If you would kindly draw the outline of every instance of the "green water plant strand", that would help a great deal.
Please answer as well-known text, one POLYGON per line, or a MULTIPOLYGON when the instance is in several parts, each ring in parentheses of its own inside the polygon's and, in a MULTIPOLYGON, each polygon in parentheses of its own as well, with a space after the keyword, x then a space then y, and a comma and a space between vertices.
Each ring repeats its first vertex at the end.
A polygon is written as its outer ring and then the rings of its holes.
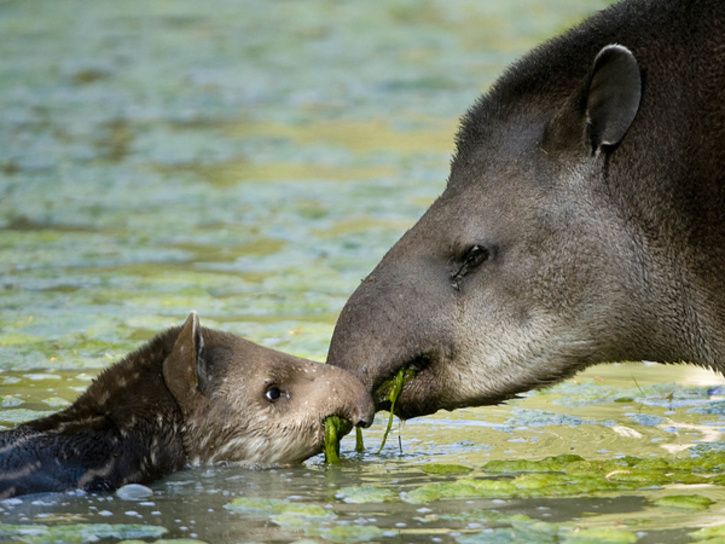
POLYGON ((363 453, 365 450, 365 446, 364 446, 362 429, 360 427, 356 427, 356 442, 355 451, 359 453, 363 453))
POLYGON ((387 398, 390 402, 390 413, 388 423, 379 449, 377 454, 381 453, 385 445, 389 433, 392 427, 394 415, 395 404, 402 390, 405 381, 412 375, 412 371, 404 367, 399 370, 392 382, 392 386, 387 398))
POLYGON ((325 462, 329 464, 342 464, 339 456, 340 446, 340 439, 352 429, 352 424, 347 420, 334 415, 325 419, 325 462))

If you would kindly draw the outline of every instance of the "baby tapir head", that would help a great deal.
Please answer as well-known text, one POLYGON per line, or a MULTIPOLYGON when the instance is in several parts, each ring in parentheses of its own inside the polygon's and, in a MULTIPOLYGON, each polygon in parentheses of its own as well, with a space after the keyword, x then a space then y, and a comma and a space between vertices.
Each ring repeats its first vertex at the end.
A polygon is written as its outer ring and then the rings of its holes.
POLYGON ((192 464, 225 461, 271 464, 299 462, 322 451, 324 444, 324 419, 330 416, 339 416, 365 428, 371 424, 374 416, 373 401, 363 385, 350 373, 339 368, 302 359, 260 346, 233 335, 200 327, 197 314, 192 311, 181 330, 172 351, 163 364, 163 376, 184 417, 183 431, 186 454, 192 464))

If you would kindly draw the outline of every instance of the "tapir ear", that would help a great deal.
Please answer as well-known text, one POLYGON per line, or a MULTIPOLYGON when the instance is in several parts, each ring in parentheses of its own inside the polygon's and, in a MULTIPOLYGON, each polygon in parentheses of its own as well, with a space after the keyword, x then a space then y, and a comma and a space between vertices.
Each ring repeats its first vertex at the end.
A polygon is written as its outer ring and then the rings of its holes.
POLYGON ((640 104, 642 88, 640 71, 637 61, 629 49, 619 45, 608 45, 600 51, 594 62, 586 100, 586 110, 588 121, 588 134, 593 151, 604 145, 616 145, 621 141, 636 116, 640 104))
POLYGON ((545 145, 580 145, 584 142, 594 154, 604 146, 614 146, 621 141, 636 116, 640 103, 642 91, 641 75, 637 61, 629 49, 619 45, 609 45, 600 50, 588 75, 548 126, 545 145))
POLYGON ((192 311, 185 322, 173 347, 172 351, 163 363, 163 376, 167 386, 184 414, 188 413, 196 398, 200 394, 199 387, 206 379, 206 367, 201 355, 204 344, 197 313, 192 311))

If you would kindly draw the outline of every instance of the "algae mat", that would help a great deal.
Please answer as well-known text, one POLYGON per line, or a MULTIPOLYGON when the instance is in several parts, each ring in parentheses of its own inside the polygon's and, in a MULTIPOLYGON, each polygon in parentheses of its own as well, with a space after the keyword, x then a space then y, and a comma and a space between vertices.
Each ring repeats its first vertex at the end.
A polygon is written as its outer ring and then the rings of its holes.
MULTIPOLYGON (((503 68, 527 49, 607 4, 603 0, 425 1, 191 2, 7 0, 0 2, 0 421, 4 428, 66 407, 100 370, 165 327, 181 323, 193 308, 204 323, 301 356, 323 361, 337 313, 358 283, 444 188, 457 119, 503 68)), ((302 465, 253 471, 234 466, 185 470, 153 485, 154 496, 141 500, 77 493, 28 497, 0 502, 0 540, 18 542, 438 542, 468 544, 495 542, 716 542, 725 540, 722 445, 725 414, 723 380, 692 368, 621 365, 596 368, 568 382, 503 406, 442 413, 394 426, 384 450, 376 456, 385 428, 382 416, 366 434, 367 453, 355 453, 353 437, 342 440, 340 467, 326 467, 321 455, 302 465)))

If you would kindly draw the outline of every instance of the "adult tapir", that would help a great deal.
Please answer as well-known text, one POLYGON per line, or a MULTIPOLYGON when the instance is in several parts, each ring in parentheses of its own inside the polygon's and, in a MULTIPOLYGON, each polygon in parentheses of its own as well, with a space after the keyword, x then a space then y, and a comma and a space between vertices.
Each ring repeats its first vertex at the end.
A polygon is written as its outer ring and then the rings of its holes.
POLYGON ((579 26, 537 48, 513 65, 463 117, 446 189, 414 227, 402 237, 352 295, 342 311, 333 336, 328 361, 354 372, 374 395, 377 408, 387 408, 382 384, 404 366, 415 369, 394 408, 404 419, 444 409, 498 403, 527 390, 551 385, 594 363, 623 360, 684 361, 717 370, 725 369, 725 3, 721 0, 626 0, 592 17, 579 26))

